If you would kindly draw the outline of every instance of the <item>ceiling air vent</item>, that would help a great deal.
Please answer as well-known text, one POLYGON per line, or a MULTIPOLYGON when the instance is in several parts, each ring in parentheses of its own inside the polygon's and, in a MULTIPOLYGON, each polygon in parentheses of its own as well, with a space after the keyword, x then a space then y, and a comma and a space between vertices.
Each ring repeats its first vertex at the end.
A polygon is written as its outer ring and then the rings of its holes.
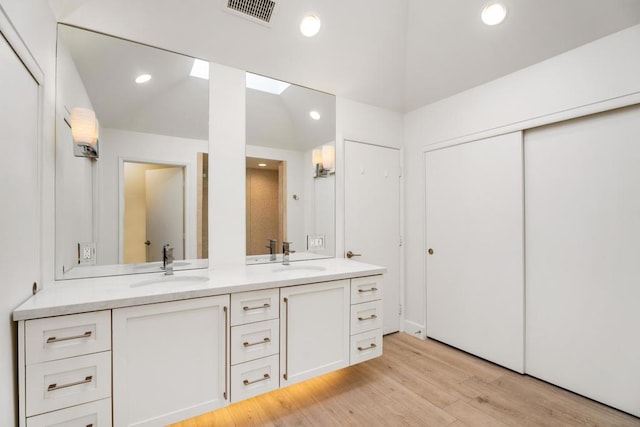
POLYGON ((275 1, 269 0, 227 0, 227 7, 228 10, 240 15, 262 23, 269 23, 273 13, 275 5, 275 1))

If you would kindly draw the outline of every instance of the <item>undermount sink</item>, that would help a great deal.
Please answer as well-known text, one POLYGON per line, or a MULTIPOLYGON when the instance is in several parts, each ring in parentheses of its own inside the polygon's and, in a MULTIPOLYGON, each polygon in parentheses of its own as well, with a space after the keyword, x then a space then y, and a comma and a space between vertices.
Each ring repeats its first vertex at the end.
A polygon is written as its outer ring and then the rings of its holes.
POLYGON ((327 269, 322 266, 308 265, 309 266, 301 265, 281 265, 278 267, 274 267, 272 271, 275 272, 298 271, 302 271, 315 272, 324 271, 327 269))
POLYGON ((169 284, 174 286, 189 285, 206 282, 210 278, 203 276, 183 276, 165 275, 163 276, 157 277, 134 283, 129 286, 132 287, 137 287, 154 285, 163 284, 169 284))

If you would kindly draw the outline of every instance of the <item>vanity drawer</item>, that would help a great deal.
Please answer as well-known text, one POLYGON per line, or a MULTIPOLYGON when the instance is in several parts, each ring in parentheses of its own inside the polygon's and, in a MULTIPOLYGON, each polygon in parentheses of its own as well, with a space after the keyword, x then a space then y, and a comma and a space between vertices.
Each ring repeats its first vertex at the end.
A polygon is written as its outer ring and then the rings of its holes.
POLYGON ((26 415, 30 416, 110 397, 111 389, 111 351, 30 365, 26 367, 26 415))
POLYGON ((370 301, 379 300, 382 298, 381 280, 382 275, 378 275, 374 276, 370 276, 351 279, 351 304, 357 304, 370 301))
POLYGON ((26 427, 33 427, 112 427, 111 404, 111 399, 103 399, 98 401, 72 407, 29 418, 27 420, 26 427))
POLYGON ((375 329, 378 329, 382 327, 382 301, 380 300, 353 305, 351 307, 351 335, 354 335, 363 332, 375 329))
POLYGON ((25 322, 25 341, 26 361, 27 365, 76 356, 105 351, 111 349, 111 323, 110 310, 31 320, 25 322))
POLYGON ((279 319, 271 319, 273 320, 259 322, 231 327, 231 364, 233 365, 275 354, 279 351, 279 319))
POLYGON ((231 294, 231 326, 278 318, 279 312, 279 306, 278 302, 279 296, 279 289, 272 289, 235 293, 231 294))
POLYGON ((279 388, 279 355, 275 355, 268 357, 244 363, 231 367, 231 404, 279 388))
POLYGON ((381 329, 378 329, 351 336, 350 345, 350 364, 353 365, 382 355, 383 338, 381 329))

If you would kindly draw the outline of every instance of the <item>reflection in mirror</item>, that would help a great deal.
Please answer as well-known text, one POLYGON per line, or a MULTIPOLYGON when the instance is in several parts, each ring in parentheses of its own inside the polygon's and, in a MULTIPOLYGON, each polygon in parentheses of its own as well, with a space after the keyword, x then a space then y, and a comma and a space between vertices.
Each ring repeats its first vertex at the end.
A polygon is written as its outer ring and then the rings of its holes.
POLYGON ((335 257, 335 96, 268 78, 247 73, 246 108, 246 239, 247 263, 279 262, 283 260, 283 242, 291 242, 291 261, 335 257))
POLYGON ((56 279, 62 279, 162 271, 162 247, 167 244, 174 248, 174 269, 205 268, 208 264, 208 192, 207 179, 208 157, 208 73, 201 77, 191 75, 195 60, 183 55, 65 25, 59 23, 57 53, 56 142, 56 279), (85 125, 70 116, 72 109, 76 117, 78 110, 89 119, 85 125), (87 130, 84 140, 75 136, 78 130, 87 130))

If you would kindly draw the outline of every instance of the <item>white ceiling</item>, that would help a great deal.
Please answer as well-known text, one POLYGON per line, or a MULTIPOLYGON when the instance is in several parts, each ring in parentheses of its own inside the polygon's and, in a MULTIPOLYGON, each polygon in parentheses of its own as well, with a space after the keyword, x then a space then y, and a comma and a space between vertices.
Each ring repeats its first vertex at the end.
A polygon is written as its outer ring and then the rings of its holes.
POLYGON ((224 11, 225 0, 192 0, 170 1, 148 0, 49 0, 59 21, 97 30, 343 96, 358 101, 402 112, 408 111, 473 87, 625 28, 640 23, 640 0, 504 0, 509 9, 509 16, 503 24, 489 28, 480 23, 479 13, 486 0, 278 0, 271 26, 256 24, 224 11), (301 17, 311 10, 322 18, 322 30, 316 38, 308 39, 299 34, 298 24, 301 17))

